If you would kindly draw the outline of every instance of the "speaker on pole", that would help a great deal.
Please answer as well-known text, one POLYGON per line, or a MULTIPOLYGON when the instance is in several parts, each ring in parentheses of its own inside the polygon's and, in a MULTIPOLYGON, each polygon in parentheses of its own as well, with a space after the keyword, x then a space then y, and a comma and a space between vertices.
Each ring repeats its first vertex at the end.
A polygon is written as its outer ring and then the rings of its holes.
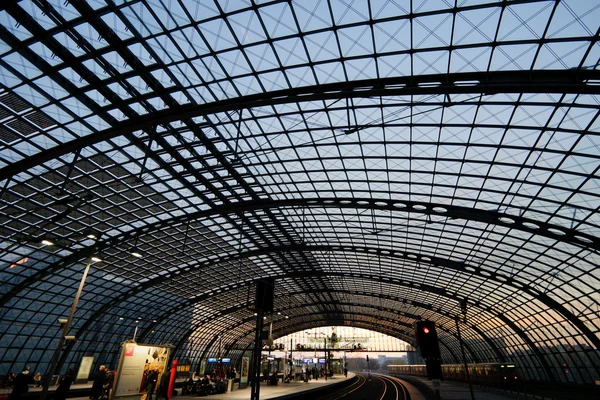
POLYGON ((257 281, 256 292, 256 301, 255 306, 256 310, 261 310, 264 312, 269 312, 273 311, 274 305, 274 278, 266 278, 257 281))

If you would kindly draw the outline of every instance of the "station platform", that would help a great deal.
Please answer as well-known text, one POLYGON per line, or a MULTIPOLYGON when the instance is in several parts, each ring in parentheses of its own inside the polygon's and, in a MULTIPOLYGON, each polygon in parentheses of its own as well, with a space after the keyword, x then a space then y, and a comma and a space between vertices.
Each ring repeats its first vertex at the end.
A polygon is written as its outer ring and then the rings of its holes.
MULTIPOLYGON (((282 383, 272 386, 261 382, 259 399, 278 399, 283 400, 293 398, 314 398, 310 392, 319 391, 328 386, 339 384, 355 377, 354 373, 349 372, 347 377, 336 375, 326 380, 322 378, 306 382, 302 381, 294 381, 287 384, 282 383)), ((410 376, 400 378, 406 383, 412 399, 419 400, 435 399, 435 389, 432 381, 420 377, 410 376)), ((171 400, 192 400, 213 398, 217 400, 249 400, 252 392, 250 387, 240 389, 239 384, 235 384, 233 390, 225 393, 206 396, 188 395, 176 395, 171 400)), ((471 399, 468 386, 464 384, 442 381, 439 388, 441 400, 467 400, 471 399)), ((475 400, 504 400, 527 399, 541 399, 542 397, 532 397, 521 394, 513 394, 480 387, 474 387, 475 400)), ((68 400, 88 400, 92 382, 80 384, 73 384, 68 396, 68 400)), ((30 386, 29 392, 23 400, 37 400, 42 389, 30 386)), ((141 396, 135 396, 119 397, 114 400, 140 400, 141 396)), ((10 391, 9 389, 0 389, 0 397, 7 398, 10 391)), ((50 386, 47 399, 51 400, 56 386, 50 386)), ((154 395, 153 400, 157 399, 154 395)), ((177 390, 181 393, 181 389, 177 390)))
MULTIPOLYGON (((441 381, 438 389, 441 399, 446 400, 471 400, 470 390, 467 384, 447 381, 441 381)), ((480 386, 474 386, 473 389, 475 400, 503 400, 532 399, 535 397, 529 397, 523 394, 518 394, 502 391, 492 388, 488 388, 480 386)), ((424 393, 426 398, 436 398, 435 393, 436 389, 433 382, 425 378, 414 376, 405 376, 400 378, 414 385, 419 390, 424 393)))
MULTIPOLYGON (((280 383, 275 386, 268 385, 261 383, 259 395, 259 399, 284 399, 293 395, 297 395, 300 393, 307 396, 303 398, 309 398, 311 392, 319 390, 327 386, 338 384, 354 377, 354 374, 349 373, 347 378, 343 375, 335 375, 327 379, 321 378, 317 380, 311 380, 307 382, 301 381, 294 381, 286 384, 280 383)), ((222 394, 207 396, 209 398, 233 400, 245 400, 250 399, 251 391, 250 387, 243 389, 236 388, 232 391, 222 394)), ((184 396, 188 398, 196 398, 196 396, 184 396)))
MULTIPOLYGON (((348 373, 348 377, 341 375, 335 375, 325 380, 325 378, 313 379, 307 382, 301 381, 293 381, 287 384, 279 382, 277 385, 268 385, 265 383, 261 383, 259 395, 261 399, 284 399, 293 396, 297 396, 300 392, 309 398, 311 391, 317 391, 325 387, 341 383, 354 377, 354 373, 348 373)), ((171 400, 193 400, 197 399, 234 400, 243 400, 250 399, 251 395, 251 390, 250 386, 240 389, 238 384, 235 384, 233 390, 220 394, 214 394, 206 396, 188 395, 183 396, 181 395, 174 396, 171 400)), ((68 400, 89 400, 89 396, 83 396, 83 393, 88 393, 93 383, 90 382, 86 384, 73 384, 68 396, 68 400)), ((30 387, 27 397, 35 398, 37 394, 41 393, 41 388, 30 387)), ((115 400, 139 400, 141 396, 136 396, 116 397, 115 400)), ((47 399, 51 399, 52 392, 57 388, 51 385, 47 399)), ((153 395, 153 400, 157 398, 153 395)))

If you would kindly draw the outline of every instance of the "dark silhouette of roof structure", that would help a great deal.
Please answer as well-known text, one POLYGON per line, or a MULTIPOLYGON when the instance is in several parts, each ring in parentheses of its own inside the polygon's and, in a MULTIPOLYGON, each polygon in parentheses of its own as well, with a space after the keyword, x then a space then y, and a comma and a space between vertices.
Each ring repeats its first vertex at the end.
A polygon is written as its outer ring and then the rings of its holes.
POLYGON ((0 374, 29 365, 36 371, 47 371, 62 334, 56 318, 67 318, 87 264, 91 265, 68 332, 57 366, 64 371, 90 353, 100 362, 116 366, 121 344, 136 332, 138 343, 172 344, 174 357, 193 364, 221 350, 235 361, 252 349, 255 328, 254 295, 259 280, 275 279, 274 314, 288 316, 273 323, 275 337, 319 326, 352 326, 373 330, 413 343, 415 322, 424 318, 436 323, 443 362, 462 362, 455 322, 458 317, 469 362, 514 361, 525 379, 592 384, 600 375, 599 338, 600 184, 600 5, 593 1, 455 1, 408 0, 234 1, 151 0, 61 1, 30 0, 0 4, 0 217, 1 221, 0 374))

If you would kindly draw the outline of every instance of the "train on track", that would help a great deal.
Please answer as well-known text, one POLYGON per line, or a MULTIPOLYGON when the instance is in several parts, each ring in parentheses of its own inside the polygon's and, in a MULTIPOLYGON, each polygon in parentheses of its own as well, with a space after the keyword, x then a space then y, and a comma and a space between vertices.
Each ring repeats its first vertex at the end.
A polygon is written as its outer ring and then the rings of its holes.
MULTIPOLYGON (((518 367, 513 363, 474 363, 468 365, 469 376, 472 382, 491 383, 504 383, 518 381, 519 379, 518 367)), ((388 374, 393 376, 410 375, 427 377, 426 365, 388 365, 388 374)), ((467 380, 463 364, 445 364, 441 366, 443 379, 461 381, 467 380)))

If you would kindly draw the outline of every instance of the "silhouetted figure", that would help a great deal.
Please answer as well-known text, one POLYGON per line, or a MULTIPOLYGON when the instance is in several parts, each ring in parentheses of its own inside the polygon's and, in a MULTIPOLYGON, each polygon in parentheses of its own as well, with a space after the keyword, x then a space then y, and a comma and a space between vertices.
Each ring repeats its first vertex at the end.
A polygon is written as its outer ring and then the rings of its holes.
POLYGON ((31 379, 29 375, 29 367, 26 366, 21 373, 17 374, 13 382, 13 389, 9 397, 9 400, 20 400, 23 395, 28 392, 29 388, 29 383, 31 379))
POLYGON ((106 376, 105 381, 103 386, 104 392, 103 394, 104 398, 109 399, 114 383, 114 372, 110 370, 106 369, 106 376))
POLYGON ((270 380, 269 384, 272 385, 277 385, 278 383, 277 370, 275 369, 272 373, 269 379, 270 380))
POLYGON ((164 400, 168 398, 168 390, 170 381, 171 369, 167 370, 169 371, 165 370, 165 371, 160 378, 160 381, 157 393, 157 399, 159 398, 164 400))
POLYGON ((64 400, 66 399, 71 386, 74 380, 74 373, 70 368, 65 375, 59 381, 58 386, 55 392, 54 396, 54 400, 64 400))
POLYGON ((146 399, 151 400, 155 390, 158 378, 158 370, 151 370, 147 372, 146 383, 146 391, 147 395, 146 399))
POLYGON ((99 371, 96 375, 94 379, 91 391, 90 398, 94 400, 98 400, 103 396, 104 392, 104 386, 106 378, 106 373, 104 364, 99 367, 99 371))
POLYGON ((201 396, 208 395, 213 393, 213 388, 211 382, 210 377, 207 373, 201 381, 201 384, 199 393, 201 396))

